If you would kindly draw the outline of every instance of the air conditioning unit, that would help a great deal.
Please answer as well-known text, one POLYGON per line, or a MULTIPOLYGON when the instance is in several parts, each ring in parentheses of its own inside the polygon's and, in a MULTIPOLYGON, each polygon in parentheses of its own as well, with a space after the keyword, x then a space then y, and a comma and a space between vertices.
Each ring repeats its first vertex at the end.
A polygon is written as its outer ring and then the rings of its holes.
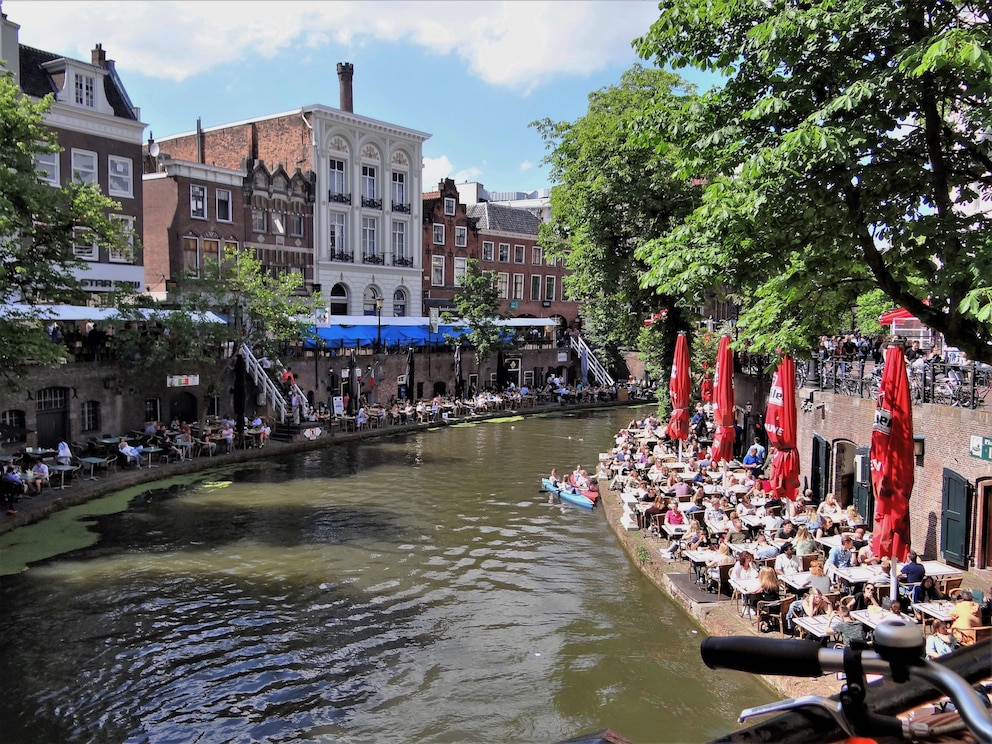
POLYGON ((407 376, 405 375, 399 375, 397 378, 397 385, 406 385, 407 383, 407 376))

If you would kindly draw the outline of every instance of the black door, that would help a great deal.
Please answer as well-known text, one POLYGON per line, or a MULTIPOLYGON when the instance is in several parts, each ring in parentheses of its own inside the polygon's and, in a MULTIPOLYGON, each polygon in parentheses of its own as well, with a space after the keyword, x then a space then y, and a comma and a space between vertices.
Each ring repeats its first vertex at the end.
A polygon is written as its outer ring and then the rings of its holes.
POLYGON ((58 387, 52 387, 37 391, 37 443, 38 447, 55 449, 61 441, 70 441, 69 431, 68 388, 58 387))
POLYGON ((181 392, 176 396, 171 407, 174 417, 179 419, 180 422, 192 423, 198 421, 198 408, 196 396, 188 392, 181 392))
POLYGON ((973 489, 970 483, 961 475, 945 467, 943 474, 940 550, 946 562, 961 567, 966 567, 968 554, 967 543, 969 522, 973 489))
POLYGON ((816 503, 821 502, 827 491, 828 484, 830 455, 829 442, 817 433, 813 438, 811 475, 810 480, 810 487, 813 492, 813 497, 816 503))
POLYGON ((864 517, 869 528, 873 524, 874 500, 871 486, 870 447, 856 447, 855 454, 855 468, 853 488, 853 504, 864 517))

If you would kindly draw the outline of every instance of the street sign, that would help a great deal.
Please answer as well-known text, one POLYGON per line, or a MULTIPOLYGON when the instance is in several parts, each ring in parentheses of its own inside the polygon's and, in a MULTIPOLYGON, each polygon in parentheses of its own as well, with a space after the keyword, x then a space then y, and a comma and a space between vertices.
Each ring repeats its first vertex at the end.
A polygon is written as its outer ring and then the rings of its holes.
POLYGON ((992 437, 976 435, 970 435, 970 444, 969 455, 980 459, 992 461, 992 437))
POLYGON ((171 376, 167 376, 167 387, 180 387, 199 386, 199 375, 173 375, 171 376))

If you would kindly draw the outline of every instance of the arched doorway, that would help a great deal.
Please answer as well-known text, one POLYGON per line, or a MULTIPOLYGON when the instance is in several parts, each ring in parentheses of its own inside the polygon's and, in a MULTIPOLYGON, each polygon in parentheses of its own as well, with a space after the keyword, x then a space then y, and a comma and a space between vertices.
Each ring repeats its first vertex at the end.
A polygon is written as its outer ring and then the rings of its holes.
POLYGON ((833 492, 839 504, 843 507, 853 504, 855 499, 857 445, 849 440, 835 440, 833 444, 833 492))
POLYGON ((182 422, 190 423, 198 421, 198 399, 191 393, 185 391, 179 393, 173 400, 171 405, 172 417, 182 422))
POLYGON ((70 441, 68 395, 70 389, 63 387, 50 387, 38 391, 36 407, 37 415, 37 445, 42 448, 56 448, 60 441, 70 441))

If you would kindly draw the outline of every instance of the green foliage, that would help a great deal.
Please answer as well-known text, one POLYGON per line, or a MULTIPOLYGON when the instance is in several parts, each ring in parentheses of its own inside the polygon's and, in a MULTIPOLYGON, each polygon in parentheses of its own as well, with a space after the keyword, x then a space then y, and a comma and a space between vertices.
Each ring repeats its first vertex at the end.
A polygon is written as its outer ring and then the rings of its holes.
POLYGON ((874 289, 883 292, 892 307, 904 307, 973 358, 992 362, 992 311, 988 277, 992 275, 992 233, 987 212, 992 189, 992 153, 989 143, 992 43, 987 5, 884 0, 742 3, 674 0, 663 3, 659 19, 635 45, 641 56, 678 69, 690 66, 727 75, 725 86, 666 110, 658 130, 642 129, 642 139, 667 155, 677 146, 679 173, 707 180, 704 192, 691 217, 665 234, 637 248, 637 257, 649 267, 645 284, 698 305, 713 286, 732 286, 744 307, 738 323, 757 351, 806 351, 819 334, 840 331, 853 306, 874 289))
POLYGON ((652 562, 650 554, 644 545, 639 545, 636 550, 636 556, 640 564, 647 564, 652 562))
MULTIPOLYGON (((574 122, 554 122, 548 119, 531 124, 542 136, 549 153, 545 159, 555 186, 551 193, 552 221, 541 226, 540 240, 550 258, 563 258, 571 273, 565 285, 568 296, 581 304, 584 333, 615 370, 620 367, 621 351, 636 344, 645 317, 665 307, 675 307, 675 298, 642 286, 641 278, 648 266, 634 254, 646 241, 664 234, 691 209, 697 189, 675 172, 672 154, 657 142, 644 142, 636 135, 643 127, 656 127, 655 119, 670 107, 678 105, 686 91, 679 76, 637 66, 625 72, 619 84, 590 93, 588 111, 574 122)), ((674 317, 665 326, 668 333, 678 332, 674 317)))
MULTIPOLYGON (((470 344, 474 347, 477 360, 482 363, 503 345, 503 331, 494 321, 501 318, 499 311, 500 300, 494 274, 490 272, 483 272, 477 259, 468 259, 463 285, 454 300, 458 317, 464 320, 470 329, 466 335, 470 344)), ((457 343, 456 339, 448 338, 449 343, 457 343)))
POLYGON ((100 247, 121 247, 125 242, 119 224, 108 218, 108 213, 120 209, 120 205, 101 194, 97 188, 75 184, 55 189, 37 177, 35 155, 59 152, 55 133, 44 125, 43 119, 51 106, 51 96, 36 102, 24 97, 8 72, 0 73, 0 305, 23 303, 29 307, 23 312, 5 311, 0 320, 0 372, 4 385, 16 389, 25 363, 54 364, 64 359, 65 351, 61 344, 52 344, 45 331, 45 321, 31 306, 40 303, 81 303, 86 296, 72 270, 86 265, 73 256, 75 230, 87 230, 87 240, 95 240, 100 247))

